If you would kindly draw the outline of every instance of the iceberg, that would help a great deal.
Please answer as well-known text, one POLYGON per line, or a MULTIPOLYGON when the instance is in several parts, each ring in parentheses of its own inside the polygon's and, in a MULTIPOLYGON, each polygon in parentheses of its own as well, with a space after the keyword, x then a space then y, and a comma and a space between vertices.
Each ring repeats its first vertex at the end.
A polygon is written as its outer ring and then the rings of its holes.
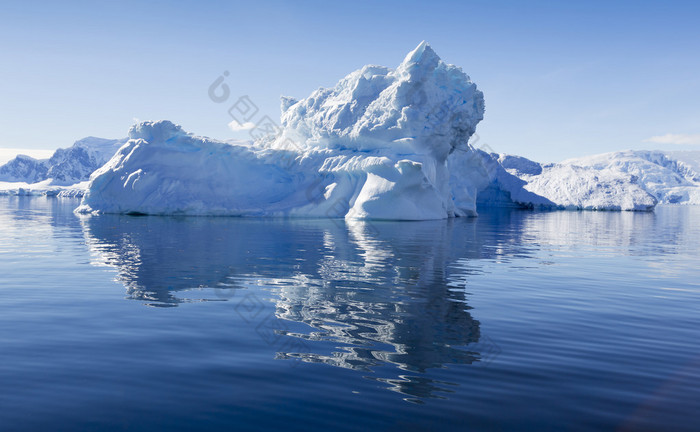
POLYGON ((330 217, 356 219, 421 220, 476 215, 476 194, 484 180, 461 158, 451 156, 475 151, 467 143, 484 114, 484 96, 461 68, 443 62, 427 43, 423 42, 394 70, 379 66, 367 66, 346 76, 335 87, 318 89, 305 99, 282 98, 281 132, 251 142, 229 143, 189 134, 170 121, 144 122, 134 125, 129 132, 129 140, 108 163, 92 174, 88 190, 78 212, 204 215, 330 217), (453 197, 454 187, 461 191, 458 198, 453 197))
POLYGON ((468 144, 484 114, 484 96, 462 69, 444 62, 426 42, 420 43, 395 70, 370 64, 342 78, 333 88, 319 88, 304 99, 281 97, 281 127, 253 141, 221 141, 194 135, 168 120, 141 122, 129 129, 128 140, 106 164, 91 174, 89 186, 77 211, 83 213, 307 217, 324 217, 353 219, 424 220, 477 215, 477 208, 510 207, 536 209, 652 210, 660 199, 651 186, 651 177, 630 169, 618 158, 606 165, 606 158, 544 165, 521 157, 486 153, 468 144))

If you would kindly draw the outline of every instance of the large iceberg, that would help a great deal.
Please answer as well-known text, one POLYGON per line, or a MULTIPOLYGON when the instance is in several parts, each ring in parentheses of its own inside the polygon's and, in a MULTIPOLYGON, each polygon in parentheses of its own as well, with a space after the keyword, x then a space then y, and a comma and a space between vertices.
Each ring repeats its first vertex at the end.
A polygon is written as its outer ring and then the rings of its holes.
POLYGON ((652 210, 658 200, 639 183, 639 176, 607 167, 581 166, 572 164, 542 165, 523 158, 491 154, 475 149, 468 143, 484 113, 484 97, 461 68, 443 62, 427 43, 423 42, 394 70, 379 66, 366 66, 346 76, 332 88, 319 88, 304 100, 282 97, 281 128, 252 142, 224 142, 189 134, 170 121, 141 122, 130 128, 128 140, 104 166, 94 172, 78 212, 153 214, 326 217, 356 219, 424 220, 477 215, 477 207, 511 207, 559 209, 652 210))
POLYGON ((424 220, 476 214, 477 189, 487 185, 483 176, 467 163, 469 158, 451 156, 474 152, 467 142, 485 113, 483 95, 460 68, 443 62, 427 43, 423 42, 394 70, 378 66, 367 66, 348 75, 331 89, 321 88, 302 101, 283 97, 280 133, 264 137, 254 142, 231 144, 189 134, 170 121, 142 122, 130 128, 128 141, 107 164, 94 173, 79 212, 213 215, 338 217, 368 219, 424 220))

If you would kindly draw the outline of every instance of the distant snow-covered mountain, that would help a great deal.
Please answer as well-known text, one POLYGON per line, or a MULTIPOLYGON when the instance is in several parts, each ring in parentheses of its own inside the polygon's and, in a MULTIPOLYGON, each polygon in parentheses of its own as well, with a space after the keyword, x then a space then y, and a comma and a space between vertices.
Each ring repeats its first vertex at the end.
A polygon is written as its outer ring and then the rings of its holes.
POLYGON ((555 164, 541 164, 522 157, 502 154, 496 156, 503 167, 510 173, 527 182, 525 189, 559 203, 575 206, 593 202, 605 201, 606 197, 619 196, 633 196, 645 192, 664 204, 700 204, 700 151, 637 151, 629 150, 571 159, 555 164))
POLYGON ((0 181, 11 182, 16 182, 35 183, 46 179, 46 174, 48 170, 48 159, 36 159, 26 155, 21 154, 0 167, 0 181))
POLYGON ((20 182, 30 184, 50 180, 50 184, 62 186, 71 185, 88 180, 91 173, 106 163, 126 141, 126 139, 108 139, 93 137, 87 137, 76 142, 70 148, 58 149, 49 159, 37 159, 23 155, 19 155, 4 165, 0 166, 0 182, 20 182))

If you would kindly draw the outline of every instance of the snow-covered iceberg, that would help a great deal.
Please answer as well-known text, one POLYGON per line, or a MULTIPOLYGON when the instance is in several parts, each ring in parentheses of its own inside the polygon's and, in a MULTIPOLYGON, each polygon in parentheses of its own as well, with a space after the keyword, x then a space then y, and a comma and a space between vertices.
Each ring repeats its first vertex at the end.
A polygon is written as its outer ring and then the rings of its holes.
POLYGON ((443 62, 424 41, 394 70, 378 66, 367 66, 348 75, 331 89, 320 88, 304 100, 282 99, 281 132, 250 143, 230 144, 189 134, 169 121, 138 123, 129 132, 129 140, 108 163, 93 174, 90 185, 79 211, 88 212, 163 214, 336 217, 409 220, 439 219, 454 216, 476 214, 476 195, 485 178, 457 160, 447 164, 452 155, 473 152, 467 143, 484 113, 483 95, 460 68, 443 62), (464 192, 453 198, 454 188, 464 192))
POLYGON ((638 184, 636 176, 613 170, 589 169, 571 165, 544 166, 523 158, 507 160, 473 148, 467 143, 484 115, 484 97, 461 68, 443 62, 426 42, 422 43, 394 70, 379 66, 366 66, 346 76, 332 88, 319 88, 304 100, 282 97, 281 127, 253 142, 225 142, 192 135, 170 121, 142 122, 130 128, 128 142, 103 166, 94 173, 78 212, 209 215, 325 217, 359 219, 425 220, 477 215, 477 207, 505 207, 634 210, 652 210, 657 200, 638 184), (507 168, 514 163, 519 169, 507 168))

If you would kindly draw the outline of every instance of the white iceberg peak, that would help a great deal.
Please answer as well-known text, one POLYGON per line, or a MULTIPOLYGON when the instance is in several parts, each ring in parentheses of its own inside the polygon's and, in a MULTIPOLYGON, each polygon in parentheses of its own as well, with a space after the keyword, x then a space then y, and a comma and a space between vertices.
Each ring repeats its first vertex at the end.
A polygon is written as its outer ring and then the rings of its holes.
POLYGON ((167 120, 162 120, 158 121, 146 121, 135 124, 128 130, 128 137, 132 140, 141 139, 147 142, 157 141, 155 142, 167 141, 180 134, 185 134, 181 127, 167 120))
POLYGON ((281 149, 290 139, 306 146, 321 148, 353 148, 360 151, 386 150, 405 153, 432 154, 443 162, 454 147, 465 145, 479 121, 483 120, 484 106, 483 95, 460 68, 444 63, 427 43, 423 42, 409 54, 396 70, 370 65, 348 75, 331 89, 322 88, 283 110, 282 121, 284 132, 271 146, 281 149))
POLYGON ((400 74, 406 74, 415 79, 422 79, 422 75, 426 72, 436 69, 441 61, 440 58, 426 41, 422 41, 414 50, 407 54, 407 55, 397 69, 400 74))

